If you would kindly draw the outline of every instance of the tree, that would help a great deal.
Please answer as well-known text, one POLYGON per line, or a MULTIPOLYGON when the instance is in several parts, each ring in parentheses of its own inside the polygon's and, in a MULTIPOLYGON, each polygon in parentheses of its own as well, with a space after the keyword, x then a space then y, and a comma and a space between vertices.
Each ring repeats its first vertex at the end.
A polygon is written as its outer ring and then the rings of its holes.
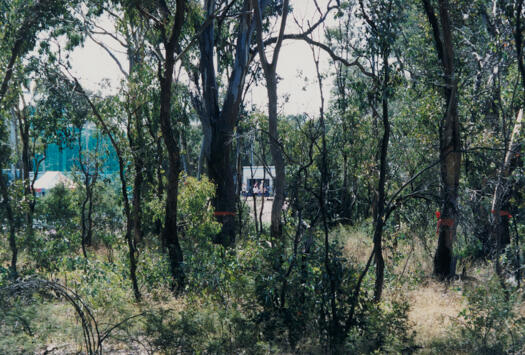
POLYGON ((461 152, 460 129, 458 111, 458 81, 455 71, 455 61, 452 37, 452 30, 449 13, 450 6, 448 0, 438 0, 439 20, 429 0, 422 0, 425 13, 431 27, 437 54, 442 66, 444 83, 443 90, 443 98, 445 103, 443 117, 439 125, 440 148, 441 191, 442 209, 439 217, 438 226, 439 235, 438 244, 434 259, 434 274, 441 279, 455 275, 455 266, 453 254, 453 245, 456 235, 458 216, 458 193, 461 163, 461 152))
MULTIPOLYGON (((5 99, 9 90, 9 85, 17 66, 17 61, 33 49, 37 41, 38 34, 50 28, 54 29, 58 32, 73 28, 78 23, 70 11, 79 5, 79 1, 64 1, 36 0, 19 2, 5 1, 0 2, 3 11, 0 17, 0 30, 3 35, 0 45, 0 60, 7 61, 0 86, 0 110, 5 107, 5 99)), ((12 255, 11 265, 12 275, 17 276, 16 268, 17 256, 15 216, 10 206, 10 196, 7 183, 2 173, 3 165, 8 159, 9 149, 2 149, 0 160, 0 192, 7 211, 7 217, 9 226, 9 237, 12 255)), ((5 122, 0 122, 3 127, 5 122)))
POLYGON ((100 171, 101 170, 99 153, 100 147, 100 137, 97 135, 96 147, 94 152, 89 152, 89 143, 86 144, 85 151, 83 153, 82 142, 82 127, 78 127, 78 165, 83 176, 83 180, 85 192, 84 198, 81 204, 81 235, 82 251, 85 258, 87 258, 87 246, 92 246, 93 226, 93 216, 94 193, 94 189, 98 179, 100 171))
MULTIPOLYGON (((379 176, 377 188, 377 197, 374 210, 374 237, 373 235, 376 270, 374 297, 378 302, 381 298, 384 280, 384 262, 382 246, 382 236, 388 212, 386 204, 386 184, 388 177, 388 151, 391 127, 390 126, 390 118, 389 99, 392 95, 391 68, 390 64, 392 49, 399 28, 397 22, 400 16, 400 5, 397 1, 378 2, 370 3, 367 10, 364 5, 363 0, 359 0, 361 14, 367 24, 367 29, 370 34, 369 43, 372 55, 377 55, 376 61, 381 62, 381 66, 374 78, 378 93, 381 98, 381 117, 376 109, 374 99, 371 103, 373 115, 382 122, 383 133, 379 145, 379 176)), ((376 69, 372 68, 373 74, 376 69)))
POLYGON ((284 36, 287 17, 289 10, 289 0, 284 1, 281 9, 282 15, 278 38, 272 56, 271 61, 269 61, 265 53, 265 46, 263 40, 263 30, 261 6, 261 1, 257 0, 252 0, 252 5, 255 10, 255 16, 257 28, 257 41, 259 57, 264 71, 268 98, 268 128, 270 144, 270 150, 275 167, 274 188, 274 199, 272 204, 271 217, 271 236, 278 241, 282 238, 282 226, 281 217, 284 201, 285 168, 281 145, 277 128, 278 124, 278 112, 277 75, 276 71, 278 59, 284 36))
POLYGON ((168 250, 173 281, 172 288, 177 292, 183 291, 185 275, 182 266, 183 256, 178 237, 177 216, 177 201, 180 166, 180 148, 178 144, 179 137, 178 128, 171 123, 171 112, 173 89, 173 76, 175 63, 183 53, 180 42, 184 23, 186 19, 187 1, 183 0, 176 0, 171 9, 165 1, 160 1, 156 4, 150 4, 130 3, 146 20, 151 21, 159 32, 160 40, 165 50, 159 61, 158 77, 160 84, 160 105, 159 120, 164 143, 168 156, 169 165, 168 170, 166 205, 164 227, 162 233, 162 238, 168 250), (154 16, 151 11, 155 12, 154 16))
MULTIPOLYGON (((233 49, 235 53, 222 107, 219 101, 219 89, 214 61, 214 53, 217 43, 215 37, 214 21, 204 25, 199 39, 200 57, 199 69, 202 83, 202 114, 200 115, 205 139, 209 137, 209 141, 203 141, 203 149, 210 179, 217 185, 217 192, 213 202, 218 220, 222 223, 222 229, 215 241, 227 247, 234 245, 236 229, 236 198, 231 158, 232 143, 234 130, 239 120, 239 115, 245 79, 248 70, 250 46, 255 26, 251 12, 251 0, 243 0, 241 8, 235 16, 239 18, 239 23, 237 28, 236 43, 233 49)), ((218 0, 205 0, 204 4, 205 12, 209 19, 216 11, 218 0)))
POLYGON ((117 156, 119 168, 119 176, 121 184, 121 189, 124 206, 124 212, 126 219, 125 239, 128 245, 128 254, 130 262, 130 276, 134 293, 135 299, 140 302, 142 296, 139 289, 136 273, 137 266, 136 255, 136 246, 133 239, 132 232, 132 224, 131 209, 128 194, 128 185, 125 170, 125 165, 124 156, 120 142, 118 141, 114 132, 119 130, 110 127, 102 115, 96 104, 95 104, 76 78, 73 77, 74 81, 72 89, 82 95, 89 105, 97 121, 102 128, 104 134, 108 136, 117 156))

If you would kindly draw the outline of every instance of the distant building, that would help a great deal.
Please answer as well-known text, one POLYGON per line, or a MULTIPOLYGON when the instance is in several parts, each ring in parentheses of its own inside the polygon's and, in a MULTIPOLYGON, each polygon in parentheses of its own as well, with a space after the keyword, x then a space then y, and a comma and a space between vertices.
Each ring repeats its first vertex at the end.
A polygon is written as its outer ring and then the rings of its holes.
POLYGON ((268 196, 273 195, 274 180, 275 174, 275 166, 243 166, 241 195, 250 196, 256 195, 261 196, 268 196))
MULTIPOLYGON (((46 158, 40 165, 39 172, 51 171, 70 172, 76 167, 78 167, 79 151, 80 147, 78 137, 66 143, 62 144, 48 144, 46 151, 46 158)), ((99 154, 103 161, 101 168, 101 174, 111 174, 118 171, 118 160, 113 147, 110 142, 109 137, 100 135, 95 125, 91 124, 86 124, 81 132, 81 140, 82 150, 93 153, 97 148, 97 139, 99 139, 99 154)), ((74 129, 72 133, 76 136, 78 133, 78 129, 74 129)))
MULTIPOLYGON (((101 162, 99 176, 111 175, 118 172, 119 168, 117 156, 108 136, 102 135, 94 124, 88 123, 82 129, 80 133, 80 145, 78 137, 79 129, 71 127, 65 132, 60 132, 62 143, 52 143, 47 145, 45 153, 45 158, 39 165, 37 178, 40 178, 46 171, 60 172, 67 176, 74 170, 79 170, 79 151, 81 143, 84 159, 87 154, 92 154, 96 152, 98 143, 98 152, 101 162)), ((18 136, 16 134, 16 127, 13 122, 10 122, 9 143, 11 147, 13 154, 19 155, 20 153, 18 136)), ((8 180, 19 179, 22 175, 22 171, 12 164, 10 169, 3 169, 2 173, 7 176, 8 180)), ((36 162, 42 158, 42 154, 38 154, 33 162, 32 170, 29 174, 32 181, 36 168, 36 162)))

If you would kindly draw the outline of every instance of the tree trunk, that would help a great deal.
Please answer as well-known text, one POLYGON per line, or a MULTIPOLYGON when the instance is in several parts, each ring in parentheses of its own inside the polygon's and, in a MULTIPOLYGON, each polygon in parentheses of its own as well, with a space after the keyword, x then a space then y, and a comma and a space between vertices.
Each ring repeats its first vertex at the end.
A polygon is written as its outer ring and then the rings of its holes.
POLYGON ((233 128, 227 127, 221 123, 216 122, 212 130, 211 150, 210 159, 207 163, 209 177, 217 186, 217 191, 213 201, 218 221, 222 224, 221 232, 217 235, 214 241, 226 247, 234 246, 235 241, 236 221, 235 217, 236 203, 233 175, 233 170, 231 166, 231 144, 233 128))
POLYGON ((461 151, 458 112, 457 108, 458 104, 457 97, 457 81, 455 77, 454 56, 451 28, 448 11, 449 5, 448 0, 439 0, 439 9, 440 19, 439 24, 429 0, 423 0, 423 4, 432 29, 437 52, 443 68, 445 85, 443 92, 445 103, 445 111, 443 119, 440 124, 440 149, 441 190, 442 207, 441 218, 438 223, 438 230, 439 236, 438 245, 434 259, 434 273, 440 280, 455 275, 455 265, 453 255, 453 245, 456 235, 458 211, 458 194, 461 160, 461 151))
POLYGON ((183 254, 179 243, 177 221, 177 198, 178 194, 179 164, 179 160, 177 155, 172 153, 168 153, 170 165, 168 175, 167 191, 165 224, 162 232, 162 236, 164 243, 167 248, 170 262, 170 268, 172 276, 172 289, 177 293, 183 290, 185 278, 184 272, 182 267, 183 259, 183 254))
POLYGON ((520 109, 517 119, 515 123, 510 141, 503 164, 499 173, 492 201, 491 210, 491 215, 489 219, 490 225, 490 239, 496 246, 495 255, 497 271, 499 275, 499 255, 503 247, 510 242, 509 231, 509 219, 511 216, 508 210, 509 204, 511 185, 510 187, 507 181, 517 164, 512 164, 520 150, 520 146, 519 137, 521 129, 523 116, 523 109, 520 109))
MULTIPOLYGON (((128 113, 128 120, 134 120, 135 124, 135 132, 131 132, 129 128, 132 126, 128 123, 128 139, 132 152, 134 169, 133 194, 132 221, 132 231, 134 243, 136 245, 141 242, 143 237, 141 220, 142 216, 142 208, 141 204, 142 200, 142 191, 144 179, 144 155, 145 143, 143 137, 142 114, 143 110, 139 109, 134 114, 128 113)), ((134 68, 130 67, 130 74, 134 68)))
POLYGON ((14 38, 15 40, 10 53, 9 61, 5 70, 4 77, 0 86, 0 102, 1 104, 7 92, 9 83, 13 73, 17 59, 22 54, 24 47, 26 41, 30 40, 27 35, 40 18, 40 14, 45 7, 49 5, 50 0, 41 0, 43 1, 38 1, 34 4, 32 9, 27 12, 29 15, 19 27, 14 38))
POLYGON ((284 201, 285 169, 284 159, 283 158, 279 141, 278 129, 277 124, 278 120, 277 113, 277 80, 275 70, 267 78, 268 105, 269 113, 269 128, 270 150, 275 167, 274 188, 274 198, 271 213, 271 237, 277 240, 280 240, 282 236, 282 223, 281 218, 284 201))
POLYGON ((284 201, 285 169, 284 161, 279 141, 278 128, 278 115, 277 108, 278 104, 277 85, 277 77, 276 70, 278 58, 282 44, 288 11, 289 1, 285 0, 283 4, 282 16, 278 39, 274 49, 271 62, 266 58, 264 43, 262 37, 263 30, 261 5, 259 0, 253 0, 252 4, 255 10, 257 28, 258 50, 265 75, 268 99, 268 115, 269 129, 270 151, 275 168, 274 187, 274 199, 272 204, 270 233, 272 238, 277 241, 281 241, 282 235, 282 225, 281 218, 284 201))
MULTIPOLYGON (((200 121, 203 135, 201 145, 198 162, 197 171, 197 179, 200 180, 204 170, 205 161, 209 160, 211 145, 211 127, 210 118, 206 111, 200 98, 196 95, 192 95, 191 101, 193 106, 197 113, 200 121)), ((198 79, 198 74, 195 74, 194 80, 197 86, 199 86, 198 79)), ((203 45, 201 42, 201 46, 203 45)))
POLYGON ((5 208, 6 213, 9 227, 9 246, 11 250, 11 254, 10 275, 13 279, 16 279, 18 275, 17 272, 17 261, 18 251, 16 243, 16 226, 13 211, 10 204, 8 187, 3 175, 2 170, 0 165, 0 192, 2 196, 3 204, 5 208))
POLYGON ((92 180, 92 185, 90 189, 89 198, 89 204, 87 216, 87 230, 86 241, 88 246, 91 246, 93 242, 93 221, 92 217, 93 207, 93 188, 96 181, 95 177, 93 181, 92 180))
POLYGON ((177 221, 177 208, 178 188, 180 165, 180 150, 177 143, 178 133, 171 123, 171 106, 173 74, 175 62, 174 54, 181 31, 185 13, 185 0, 177 0, 177 7, 170 37, 164 41, 165 53, 164 65, 159 78, 161 87, 160 96, 160 122, 163 140, 167 150, 169 166, 165 215, 165 224, 162 233, 162 238, 168 250, 172 280, 172 289, 176 292, 180 292, 183 290, 185 277, 182 266, 183 260, 183 254, 179 243, 177 221))
MULTIPOLYGON (((132 282, 132 286, 134 293, 135 298, 137 301, 141 301, 141 296, 140 291, 138 285, 136 274, 137 265, 136 258, 136 250, 134 242, 131 234, 132 228, 131 214, 128 195, 127 192, 127 180, 125 176, 124 165, 124 161, 121 154, 120 150, 117 145, 115 141, 111 140, 116 151, 119 165, 119 175, 121 182, 121 190, 123 198, 124 204, 124 211, 126 218, 126 227, 125 238, 127 242, 128 246, 130 265, 130 278, 132 282)), ((106 129, 107 133, 109 131, 106 129)))
POLYGON ((164 184, 163 179, 164 175, 163 170, 163 152, 162 145, 160 139, 156 141, 156 147, 157 147, 156 151, 158 158, 158 166, 156 170, 157 179, 156 194, 159 200, 163 200, 162 199, 164 192, 164 184))
MULTIPOLYGON (((168 152, 168 160, 169 164, 168 179, 166 189, 167 193, 165 215, 165 224, 162 233, 162 237, 165 245, 168 249, 171 270, 173 281, 172 288, 178 292, 182 290, 185 278, 184 273, 182 268, 183 256, 178 237, 177 218, 177 208, 178 186, 180 165, 179 152, 178 146, 172 134, 173 134, 169 120, 170 112, 169 114, 171 95, 171 76, 166 81, 166 76, 162 84, 161 101, 161 119, 163 136, 166 148, 168 152)), ((166 72, 170 70, 168 65, 166 72)), ((172 65, 171 70, 174 70, 172 65)))
MULTIPOLYGON (((94 171, 92 171, 89 165, 89 161, 84 161, 82 150, 82 145, 81 141, 82 137, 82 131, 80 127, 78 135, 78 145, 79 153, 78 151, 79 166, 81 171, 84 176, 84 183, 86 194, 81 206, 81 244, 84 257, 87 258, 87 248, 85 247, 92 245, 92 221, 93 199, 93 189, 98 176, 98 161, 95 162, 94 171)), ((98 142, 97 144, 97 153, 98 151, 98 142)), ((87 150, 90 147, 86 147, 87 150)))
MULTIPOLYGON (((135 298, 137 301, 141 301, 141 296, 136 275, 137 264, 136 259, 136 248, 131 234, 132 228, 131 212, 130 207, 127 189, 127 180, 125 174, 125 164, 117 144, 110 136, 110 138, 117 154, 119 166, 119 175, 121 182, 121 190, 124 203, 124 211, 126 218, 126 229, 125 236, 128 246, 130 265, 130 277, 135 298)), ((106 128, 106 133, 110 131, 106 128)))
MULTIPOLYGON (((143 176, 144 162, 141 156, 134 158, 134 164, 135 176, 133 184, 133 209, 132 214, 133 224, 132 222, 133 237, 135 244, 142 242, 143 237, 141 220, 142 214, 142 209, 141 205, 142 199, 142 190, 144 177, 143 176)), ((135 153, 140 155, 143 153, 139 152, 135 153)), ((139 149, 143 149, 143 146, 139 148, 139 149)))
POLYGON ((182 151, 180 156, 182 165, 182 171, 183 171, 185 175, 189 175, 188 161, 187 148, 185 143, 184 134, 183 132, 180 132, 180 138, 179 136, 180 146, 182 151))
POLYGON ((197 173, 197 177, 200 181, 203 171, 204 171, 204 166, 206 159, 207 161, 206 157, 210 155, 211 139, 211 127, 204 127, 204 124, 203 126, 203 135, 200 152, 199 156, 197 173))
POLYGON ((111 131, 93 102, 84 90, 76 78, 74 78, 76 86, 76 90, 82 94, 88 103, 98 121, 103 128, 105 134, 107 134, 116 153, 119 167, 119 176, 121 183, 121 190, 124 206, 124 213, 126 220, 126 229, 125 236, 128 246, 130 265, 130 277, 135 298, 138 301, 142 300, 136 276, 137 263, 136 260, 136 251, 131 232, 132 228, 131 219, 131 212, 128 195, 127 186, 127 180, 125 174, 125 165, 123 156, 119 145, 115 139, 111 131))
POLYGON ((342 203, 341 210, 341 215, 345 222, 349 222, 352 226, 351 205, 351 198, 348 180, 349 180, 348 175, 348 155, 343 151, 343 183, 342 192, 341 205, 342 203))
MULTIPOLYGON (((87 236, 86 215, 86 207, 89 200, 89 196, 88 192, 89 188, 89 178, 86 172, 83 171, 84 174, 84 183, 86 191, 86 195, 82 202, 81 207, 81 245, 82 251, 84 258, 87 258, 87 239, 86 234, 87 236)), ((80 160, 79 164, 81 164, 81 169, 83 170, 83 164, 81 161, 82 157, 81 155, 80 134, 79 136, 79 160, 80 160)))
POLYGON ((523 59, 523 36, 521 22, 521 15, 523 7, 523 0, 518 0, 515 13, 516 13, 516 17, 514 33, 515 45, 517 57, 518 65, 518 69, 519 71, 523 89, 525 90, 525 65, 523 59))
POLYGON ((380 173, 378 185, 378 199, 376 207, 374 210, 374 237, 373 237, 376 268, 376 275, 374 293, 374 297, 375 301, 380 301, 382 293, 384 281, 384 261, 382 251, 382 235, 385 215, 384 211, 385 207, 385 187, 388 171, 388 163, 387 159, 390 131, 388 100, 389 68, 388 59, 389 55, 389 51, 385 50, 383 53, 383 67, 384 73, 382 99, 382 112, 383 134, 380 146, 380 173))
MULTIPOLYGON (((163 180, 164 176, 163 169, 163 154, 162 143, 160 139, 156 139, 156 146, 157 164, 156 173, 157 180, 156 189, 156 194, 158 201, 162 201, 164 197, 164 184, 163 180)), ((161 235, 162 233, 162 221, 160 217, 155 218, 155 233, 161 237, 161 246, 164 251, 166 247, 164 240, 161 235)))
POLYGON ((26 115, 26 106, 23 98, 22 97, 23 107, 17 113, 19 124, 19 130, 22 146, 22 160, 23 182, 24 195, 26 200, 28 201, 28 208, 25 214, 26 230, 26 234, 30 241, 32 240, 33 234, 33 215, 35 204, 35 200, 34 195, 31 189, 31 182, 30 175, 31 167, 30 140, 29 134, 30 124, 26 115))
MULTIPOLYGON (((216 196, 213 201, 218 221, 223 225, 221 231, 214 241, 226 247, 232 246, 235 242, 236 224, 236 199, 233 175, 231 153, 234 128, 237 124, 245 78, 248 68, 249 51, 254 26, 252 20, 250 0, 244 0, 239 22, 234 62, 231 74, 228 81, 228 87, 221 111, 219 108, 217 84, 213 57, 215 44, 214 39, 214 25, 212 21, 201 34, 199 41, 201 55, 200 70, 202 80, 205 111, 209 119, 211 128, 210 153, 207 159, 208 174, 210 178, 217 186, 216 196)), ((205 0, 205 9, 209 17, 213 14, 215 7, 215 0, 205 0)))

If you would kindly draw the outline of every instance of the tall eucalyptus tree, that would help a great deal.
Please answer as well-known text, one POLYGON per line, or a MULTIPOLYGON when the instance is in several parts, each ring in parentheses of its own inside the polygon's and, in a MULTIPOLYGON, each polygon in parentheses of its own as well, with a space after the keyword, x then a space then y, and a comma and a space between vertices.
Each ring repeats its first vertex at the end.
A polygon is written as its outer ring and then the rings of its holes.
POLYGON ((434 259, 434 274, 441 279, 455 275, 455 268, 453 254, 453 244, 456 236, 458 217, 458 196, 461 162, 461 151, 460 128, 458 110, 458 80, 455 67, 455 61, 450 12, 451 5, 448 0, 438 0, 438 16, 436 16, 434 7, 429 0, 422 0, 424 9, 432 31, 436 51, 443 70, 443 96, 444 102, 443 117, 439 124, 441 185, 441 197, 442 209, 438 223, 438 230, 439 234, 438 245, 434 259))
POLYGON ((277 72, 276 72, 279 55, 284 37, 284 35, 289 8, 289 0, 284 0, 282 7, 282 16, 277 41, 273 50, 271 61, 268 60, 265 51, 266 50, 263 39, 263 15, 261 10, 263 1, 257 0, 252 0, 252 5, 254 9, 254 14, 257 27, 257 45, 259 56, 264 72, 265 79, 268 98, 268 123, 270 146, 270 150, 275 167, 274 188, 274 199, 272 204, 271 217, 271 235, 275 240, 280 240, 282 235, 282 227, 281 216, 284 203, 285 167, 281 144, 279 140, 278 123, 278 115, 277 72))
MULTIPOLYGON (((240 6, 232 8, 235 12, 234 16, 238 19, 236 41, 233 48, 234 54, 233 62, 227 83, 227 87, 222 104, 219 100, 219 86, 216 67, 214 61, 214 53, 218 44, 216 38, 215 31, 216 21, 212 21, 205 26, 199 39, 200 57, 199 69, 202 82, 202 99, 203 113, 201 119, 205 133, 209 131, 209 141, 204 142, 204 149, 208 175, 217 186, 217 191, 214 201, 215 213, 218 219, 222 224, 222 229, 215 241, 225 246, 232 246, 235 240, 236 226, 236 197, 233 175, 231 156, 232 145, 234 130, 238 123, 244 85, 249 66, 250 47, 255 27, 253 16, 251 0, 232 1, 227 7, 228 8, 235 4, 240 6)), ((205 12, 210 19, 215 13, 219 0, 204 0, 204 6, 205 12)))

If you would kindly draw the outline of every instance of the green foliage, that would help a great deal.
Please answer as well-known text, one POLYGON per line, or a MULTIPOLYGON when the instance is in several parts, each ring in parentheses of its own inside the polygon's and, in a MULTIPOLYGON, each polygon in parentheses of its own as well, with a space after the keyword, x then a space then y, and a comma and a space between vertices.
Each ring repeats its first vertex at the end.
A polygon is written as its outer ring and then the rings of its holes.
POLYGON ((120 258, 112 262, 95 258, 87 259, 80 256, 72 257, 67 256, 62 258, 59 263, 59 268, 65 283, 67 279, 67 286, 80 295, 90 306, 100 310, 104 314, 113 314, 113 312, 126 311, 123 307, 122 301, 128 299, 128 269, 125 253, 119 253, 120 258))
POLYGON ((68 347, 72 350, 72 344, 80 344, 82 340, 82 335, 77 322, 74 318, 74 313, 69 305, 53 302, 50 294, 43 293, 30 295, 12 295, 6 298, 4 293, 0 302, 0 334, 0 354, 31 354, 43 352, 47 349, 46 343, 52 343, 52 347, 61 348, 68 347))
POLYGON ((414 350, 414 333, 410 322, 408 318, 409 305, 405 302, 393 301, 395 302, 376 305, 370 304, 366 307, 366 311, 361 314, 359 327, 353 328, 349 335, 344 349, 349 353, 361 354, 380 353, 412 353, 414 350))
POLYGON ((39 200, 37 215, 42 224, 42 229, 51 230, 62 230, 65 234, 76 228, 76 225, 74 219, 76 215, 76 210, 74 204, 74 199, 73 192, 67 187, 62 184, 59 184, 45 195, 42 199, 39 200))
POLYGON ((211 205, 211 200, 215 194, 215 185, 205 176, 200 180, 190 176, 184 177, 180 180, 182 181, 179 191, 178 200, 178 212, 179 224, 184 231, 183 241, 187 242, 190 249, 195 245, 195 252, 199 248, 200 244, 209 242, 214 235, 218 233, 220 229, 220 225, 215 219, 213 215, 213 209, 211 205))
POLYGON ((522 294, 519 290, 507 288, 503 289, 497 277, 493 277, 490 281, 466 292, 468 303, 467 307, 458 315, 458 319, 454 322, 454 326, 450 331, 451 335, 449 339, 445 340, 441 343, 436 344, 436 349, 442 349, 448 352, 465 352, 483 354, 515 354, 522 353, 525 349, 525 318, 520 311, 520 306, 522 294))
MULTIPOLYGON (((267 115, 244 102, 239 117, 229 117, 229 110, 222 107, 229 77, 240 79, 233 70, 240 20, 249 15, 241 10, 249 1, 217 1, 212 23, 214 50, 209 52, 216 78, 202 74, 203 26, 207 14, 202 1, 184 1, 188 8, 176 47, 176 75, 171 88, 171 117, 160 126, 160 79, 166 66, 164 51, 181 2, 148 0, 44 1, 0 0, 0 78, 4 78, 10 58, 16 53, 12 79, 0 100, 0 169, 23 166, 20 146, 9 147, 9 126, 13 120, 18 144, 26 127, 30 160, 42 158, 50 144, 72 144, 86 124, 111 137, 121 157, 122 175, 100 175, 93 189, 93 241, 86 258, 81 256, 81 209, 88 192, 79 178, 74 192, 61 186, 35 199, 24 179, 12 181, 0 197, 0 289, 12 284, 8 271, 12 253, 8 228, 13 224, 21 277, 36 273, 56 280, 75 291, 90 306, 102 329, 115 329, 107 339, 135 354, 138 347, 150 353, 413 353, 413 326, 408 319, 409 305, 395 294, 418 287, 429 275, 436 241, 434 213, 443 196, 438 158, 444 107, 441 67, 429 21, 423 16, 422 2, 372 0, 331 2, 330 22, 318 23, 325 31, 320 40, 333 51, 328 72, 319 76, 334 83, 321 118, 307 113, 278 118, 279 143, 286 161, 286 203, 282 239, 276 240, 266 235, 267 225, 255 226, 247 206, 240 212, 236 247, 227 249, 212 242, 222 228, 214 215, 215 184, 206 177, 195 179, 203 133, 198 123, 210 120, 213 133, 222 132, 221 123, 228 121, 228 140, 232 138, 231 158, 241 165, 272 165, 267 115), (124 47, 128 62, 121 60, 123 76, 116 93, 84 93, 76 79, 69 77, 71 51, 83 43, 89 33, 100 40, 99 15, 115 24, 107 33, 124 47), (378 211, 379 155, 382 112, 388 109, 391 132, 388 151, 385 191, 388 203, 381 245, 386 264, 383 302, 374 302, 372 298, 375 266, 373 260, 356 294, 357 286, 370 253, 374 211, 378 211), (166 212, 168 168, 180 168, 177 225, 184 261, 185 289, 173 298, 169 257, 160 237, 166 212), (142 301, 133 300, 130 278, 130 257, 137 259, 137 275, 142 301), (210 82, 216 81, 217 102, 208 106, 202 91, 210 82), (179 153, 180 167, 167 158, 167 147, 179 153), (326 221, 329 230, 327 243, 320 220, 326 221), (15 214, 9 219, 5 203, 15 214), (133 240, 125 240, 130 228, 133 240), (337 55, 353 65, 336 60, 337 55)), ((524 98, 515 45, 515 2, 449 0, 461 136, 462 161, 458 203, 460 215, 454 250, 456 257, 473 262, 493 256, 495 242, 488 237, 491 202, 518 108, 523 106, 524 98)), ((523 301, 518 290, 503 290, 495 279, 466 293, 466 306, 446 339, 429 351, 492 354, 525 352, 523 301)), ((82 343, 82 335, 66 303, 46 293, 24 298, 0 299, 0 353, 38 353, 44 344, 82 343)), ((504 273, 514 272, 523 260, 524 211, 525 207, 523 161, 518 154, 512 162, 512 176, 504 181, 513 218, 510 227, 511 242, 501 257, 504 273)), ((264 40, 271 45, 276 15, 282 15, 282 1, 271 0, 263 14, 264 40)), ((83 155, 87 170, 93 172, 93 162, 116 159, 102 149, 83 155)), ((261 79, 261 68, 255 63, 245 81, 249 85, 261 79)), ((244 97, 251 92, 246 86, 237 88, 244 97)), ((439 16, 437 0, 429 0, 439 16)), ((322 0, 315 16, 324 11, 322 0)), ((305 85, 317 84, 304 76, 305 85)), ((105 51, 118 53, 109 44, 105 51)), ((322 34, 314 30, 312 40, 322 34)))
MULTIPOLYGON (((117 240, 120 236, 120 233, 123 229, 123 216, 122 210, 119 206, 119 202, 120 195, 118 192, 118 180, 111 183, 109 179, 105 179, 96 183, 93 189, 93 241, 95 245, 101 244, 110 249, 118 245, 117 240)), ((84 197, 82 189, 80 187, 74 190, 76 206, 75 210, 78 211, 84 197)))
POLYGON ((169 261, 164 253, 160 250, 149 248, 140 254, 138 260, 139 269, 138 272, 139 282, 147 291, 152 293, 154 297, 161 295, 169 290, 170 270, 169 261))
POLYGON ((205 348, 200 341, 204 335, 206 326, 210 324, 204 317, 203 311, 197 316, 195 311, 184 311, 175 313, 173 310, 167 310, 161 309, 156 312, 150 313, 146 316, 144 321, 145 327, 145 332, 150 338, 150 346, 152 350, 159 351, 168 354, 176 354, 182 351, 184 353, 190 353, 194 352, 198 349, 202 352, 205 348))
MULTIPOLYGON (((216 253, 200 254, 206 268, 197 268, 194 259, 188 260, 188 288, 184 298, 171 302, 169 307, 152 308, 139 323, 143 325, 139 331, 147 339, 151 350, 169 354, 178 352, 203 353, 239 353, 246 352, 254 354, 292 352, 302 353, 317 352, 326 347, 326 336, 328 329, 327 317, 330 287, 323 269, 324 252, 316 243, 310 255, 301 257, 300 261, 280 260, 278 249, 270 247, 264 236, 260 240, 246 239, 232 252, 216 247, 216 253), (290 265, 293 271, 287 274, 290 265), (283 294, 285 302, 281 304, 283 294)), ((412 344, 410 324, 407 320, 408 304, 395 302, 376 305, 367 295, 373 285, 367 281, 365 295, 359 302, 354 325, 345 337, 344 352, 357 353, 367 353, 373 351, 402 352, 410 351, 412 344)), ((359 272, 346 260, 340 257, 331 266, 338 269, 336 276, 339 280, 337 295, 341 323, 348 310, 346 306, 359 272)), ((157 265, 157 261, 143 259, 142 264, 151 262, 157 265)), ((143 265, 149 275, 151 266, 143 265)), ((169 270, 165 267, 166 277, 169 270)), ((336 245, 332 251, 336 254, 336 245)))
POLYGON ((486 354, 522 352, 525 348, 525 318, 520 314, 517 308, 521 296, 519 292, 514 292, 502 289, 501 285, 495 277, 490 282, 473 290, 466 295, 470 305, 459 315, 464 319, 464 323, 459 327, 461 336, 464 342, 462 345, 478 353, 486 354))
POLYGON ((64 255, 75 252, 78 248, 80 244, 79 235, 75 221, 77 212, 74 206, 74 199, 73 194, 68 188, 63 185, 58 185, 39 200, 35 214, 35 222, 37 227, 32 238, 26 241, 25 245, 36 268, 43 268, 50 271, 56 271, 58 262, 64 255))
POLYGON ((256 340, 253 324, 245 320, 239 312, 220 310, 213 306, 198 302, 193 304, 187 305, 185 310, 179 312, 161 309, 148 314, 144 319, 145 333, 150 340, 152 350, 167 354, 190 353, 238 353, 247 351, 251 354, 262 354, 267 353, 268 346, 256 340))

